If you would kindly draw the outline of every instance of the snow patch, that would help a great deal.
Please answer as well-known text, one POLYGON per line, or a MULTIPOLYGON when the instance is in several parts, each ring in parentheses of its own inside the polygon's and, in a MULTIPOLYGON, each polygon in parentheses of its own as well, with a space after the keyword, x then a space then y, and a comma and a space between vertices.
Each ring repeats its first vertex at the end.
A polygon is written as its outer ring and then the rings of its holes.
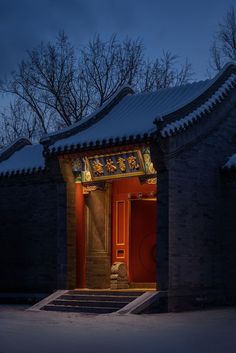
POLYGON ((7 159, 1 162, 0 165, 0 173, 3 174, 7 173, 7 172, 11 173, 17 171, 31 171, 34 169, 39 169, 44 168, 45 164, 44 162, 43 151, 43 146, 39 144, 34 144, 36 145, 27 145, 14 153, 7 159))
POLYGON ((134 92, 133 88, 129 85, 124 85, 118 89, 103 105, 87 116, 83 118, 79 121, 75 123, 68 127, 66 127, 58 131, 46 134, 41 138, 40 142, 46 142, 51 139, 49 138, 55 136, 60 135, 69 131, 77 127, 79 128, 82 125, 86 122, 93 119, 94 118, 102 111, 107 108, 112 101, 123 91, 127 90, 127 95, 134 94, 134 92))
POLYGON ((129 139, 130 135, 134 137, 138 135, 142 136, 145 134, 152 134, 156 129, 154 121, 163 120, 166 115, 176 110, 192 101, 201 94, 211 85, 211 81, 207 80, 181 86, 162 89, 156 92, 149 92, 127 95, 118 103, 99 121, 92 124, 87 128, 83 130, 78 129, 78 131, 71 135, 62 137, 53 143, 49 148, 51 151, 54 149, 69 147, 77 144, 89 146, 90 142, 94 144, 116 138, 121 139, 125 138, 129 139))
POLYGON ((224 95, 226 95, 231 89, 235 87, 236 83, 236 74, 232 74, 218 90, 203 104, 192 112, 186 116, 180 119, 166 125, 161 131, 161 133, 162 137, 166 137, 171 136, 176 132, 180 130, 184 130, 189 127, 192 123, 198 120, 202 117, 203 114, 210 112, 213 107, 224 99, 224 95))

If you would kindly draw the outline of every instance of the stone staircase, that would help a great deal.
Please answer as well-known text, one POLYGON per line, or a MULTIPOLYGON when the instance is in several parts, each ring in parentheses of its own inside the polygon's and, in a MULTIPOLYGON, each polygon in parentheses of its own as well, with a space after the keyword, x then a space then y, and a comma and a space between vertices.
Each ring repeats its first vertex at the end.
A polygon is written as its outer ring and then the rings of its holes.
POLYGON ((108 291, 100 290, 69 290, 55 299, 46 303, 46 305, 42 306, 40 310, 55 311, 73 312, 102 314, 115 312, 121 309, 141 295, 145 293, 145 291, 137 290, 130 290, 126 291, 118 290, 106 290, 108 291))

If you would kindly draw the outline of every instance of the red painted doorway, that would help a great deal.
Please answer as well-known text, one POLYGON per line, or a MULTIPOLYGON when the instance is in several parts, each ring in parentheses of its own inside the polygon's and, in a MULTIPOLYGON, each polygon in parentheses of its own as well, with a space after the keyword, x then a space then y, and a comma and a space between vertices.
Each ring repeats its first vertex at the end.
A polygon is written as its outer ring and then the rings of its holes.
POLYGON ((130 258, 129 265, 130 281, 133 282, 156 282, 156 200, 131 200, 131 206, 130 239, 130 244, 129 248, 130 258))
POLYGON ((138 177, 132 177, 132 178, 114 181, 112 187, 113 192, 112 203, 112 262, 122 262, 126 263, 129 275, 130 282, 134 283, 151 283, 156 282, 156 201, 155 197, 156 193, 156 185, 145 184, 141 184, 138 177))

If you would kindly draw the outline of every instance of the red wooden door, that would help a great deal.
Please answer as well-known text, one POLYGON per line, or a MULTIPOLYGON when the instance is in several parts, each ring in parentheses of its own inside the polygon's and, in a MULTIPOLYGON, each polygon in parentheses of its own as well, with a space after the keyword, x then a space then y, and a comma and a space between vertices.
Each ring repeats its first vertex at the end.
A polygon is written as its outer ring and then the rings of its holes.
POLYGON ((156 282, 156 202, 148 200, 132 200, 131 203, 130 246, 130 259, 129 261, 130 265, 129 269, 131 282, 156 282))
POLYGON ((113 193, 113 219, 112 226, 113 230, 112 249, 112 262, 125 262, 128 268, 128 264, 129 252, 128 247, 129 225, 129 208, 128 193, 113 193))
POLYGON ((156 282, 156 277, 155 249, 156 241, 156 201, 147 201, 138 199, 133 201, 132 198, 138 198, 140 193, 146 198, 151 197, 155 192, 155 185, 141 184, 138 178, 132 178, 128 179, 118 180, 113 183, 112 211, 113 215, 112 220, 112 263, 118 261, 126 263, 131 282, 156 282))

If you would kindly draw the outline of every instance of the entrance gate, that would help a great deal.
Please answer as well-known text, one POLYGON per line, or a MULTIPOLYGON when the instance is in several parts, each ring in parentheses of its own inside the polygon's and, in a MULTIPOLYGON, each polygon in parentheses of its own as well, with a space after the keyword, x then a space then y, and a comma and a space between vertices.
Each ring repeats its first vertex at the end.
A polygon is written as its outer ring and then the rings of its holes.
POLYGON ((78 287, 99 288, 108 288, 110 281, 110 271, 111 265, 115 262, 121 262, 126 264, 129 281, 133 287, 143 284, 156 282, 156 185, 148 184, 141 184, 138 177, 132 177, 127 179, 119 179, 108 183, 104 190, 99 190, 91 191, 88 195, 83 195, 83 189, 81 184, 77 184, 76 204, 77 206, 77 241, 78 287))
POLYGON ((155 185, 141 184, 136 176, 132 178, 114 181, 112 187, 112 205, 113 219, 112 226, 112 262, 123 262, 126 264, 129 276, 129 280, 135 287, 135 283, 147 283, 156 281, 156 214, 155 185))

